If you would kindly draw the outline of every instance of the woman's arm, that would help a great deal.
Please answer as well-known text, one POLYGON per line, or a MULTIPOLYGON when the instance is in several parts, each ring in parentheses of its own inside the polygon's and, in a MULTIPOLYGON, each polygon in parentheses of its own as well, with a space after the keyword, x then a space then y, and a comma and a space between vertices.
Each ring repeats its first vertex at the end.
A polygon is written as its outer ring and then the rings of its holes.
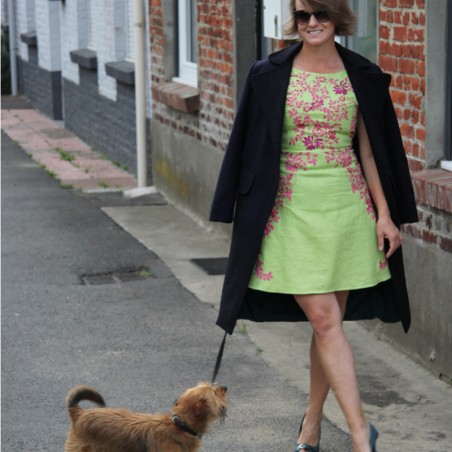
POLYGON ((366 128, 361 113, 358 120, 358 128, 359 150, 364 175, 371 195, 377 210, 377 234, 379 250, 383 250, 385 237, 389 242, 390 247, 385 257, 389 258, 401 244, 402 240, 402 236, 399 230, 392 221, 389 209, 382 187, 380 179, 374 159, 366 128))

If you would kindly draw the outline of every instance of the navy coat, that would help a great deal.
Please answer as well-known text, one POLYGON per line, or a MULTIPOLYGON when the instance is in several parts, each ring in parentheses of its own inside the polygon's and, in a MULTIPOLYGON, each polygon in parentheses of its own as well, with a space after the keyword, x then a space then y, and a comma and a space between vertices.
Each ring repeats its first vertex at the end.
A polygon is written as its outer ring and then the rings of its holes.
MULTIPOLYGON (((260 248, 266 224, 271 212, 277 191, 279 179, 279 168, 285 101, 294 57, 300 50, 303 43, 298 43, 271 55, 268 59, 254 63, 247 78, 222 165, 211 209, 210 220, 228 223, 234 221, 230 251, 217 324, 231 335, 239 318, 257 321, 307 321, 306 317, 292 295, 269 293, 249 289, 248 285, 260 248)), ((379 175, 393 221, 397 225, 417 221, 417 212, 412 185, 397 119, 389 93, 390 75, 382 73, 379 67, 363 57, 337 44, 337 49, 350 79, 365 123, 379 175)), ((405 332, 410 327, 410 312, 403 265, 402 251, 400 247, 388 260, 392 278, 374 287, 350 291, 344 320, 370 319, 377 317, 386 322, 402 322, 405 332)), ((356 153, 358 144, 356 136, 354 146, 356 153)))

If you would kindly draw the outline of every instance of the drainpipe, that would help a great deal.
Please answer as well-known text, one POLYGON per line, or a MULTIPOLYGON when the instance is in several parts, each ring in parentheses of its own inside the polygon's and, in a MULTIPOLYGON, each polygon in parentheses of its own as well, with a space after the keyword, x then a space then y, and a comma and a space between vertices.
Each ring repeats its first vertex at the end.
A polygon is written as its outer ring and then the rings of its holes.
POLYGON ((135 93, 136 115, 136 131, 137 153, 137 164, 138 188, 146 187, 147 183, 147 166, 146 143, 146 87, 145 76, 146 72, 145 65, 145 40, 146 34, 145 29, 144 6, 143 0, 135 0, 134 5, 134 21, 135 59, 135 93))
POLYGON ((11 95, 16 96, 18 92, 17 79, 17 60, 16 56, 17 52, 16 41, 15 16, 14 11, 14 0, 8 0, 8 15, 9 37, 10 68, 11 84, 11 95))

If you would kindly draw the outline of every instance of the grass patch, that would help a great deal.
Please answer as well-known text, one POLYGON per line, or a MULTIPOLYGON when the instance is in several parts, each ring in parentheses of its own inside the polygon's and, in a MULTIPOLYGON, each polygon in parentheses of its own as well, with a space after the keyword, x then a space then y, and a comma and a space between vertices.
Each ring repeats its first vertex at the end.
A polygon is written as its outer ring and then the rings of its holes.
POLYGON ((112 163, 117 167, 126 172, 128 171, 128 169, 127 165, 124 165, 117 161, 113 161, 112 163))
POLYGON ((247 336, 248 334, 248 327, 246 322, 242 321, 243 322, 239 322, 239 333, 247 336))
POLYGON ((72 162, 75 160, 75 156, 71 153, 70 152, 58 147, 54 149, 59 153, 61 159, 65 161, 72 162))
POLYGON ((109 188, 109 184, 107 182, 103 181, 99 181, 98 184, 100 187, 105 188, 109 188))
POLYGON ((144 278, 148 278, 151 277, 151 273, 147 270, 144 270, 140 271, 140 277, 144 278))

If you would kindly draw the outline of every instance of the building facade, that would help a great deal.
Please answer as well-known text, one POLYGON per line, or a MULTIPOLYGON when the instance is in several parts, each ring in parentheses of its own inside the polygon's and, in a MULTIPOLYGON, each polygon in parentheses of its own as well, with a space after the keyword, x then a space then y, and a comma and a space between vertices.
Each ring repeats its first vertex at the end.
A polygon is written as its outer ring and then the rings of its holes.
MULTIPOLYGON (((451 160, 451 137, 452 5, 446 0, 350 0, 358 16, 358 30, 353 38, 343 39, 342 43, 379 63, 383 70, 392 76, 391 93, 399 120, 417 199, 420 223, 404 227, 405 238, 404 251, 413 317, 412 327, 408 335, 403 335, 399 326, 373 323, 376 333, 394 341, 434 372, 452 378, 452 302, 452 172, 441 168, 441 162, 451 160)), ((211 200, 245 76, 252 62, 287 44, 282 38, 280 26, 288 13, 284 2, 264 0, 245 2, 238 0, 150 0, 150 14, 151 72, 153 103, 152 129, 153 175, 156 186, 171 200, 206 224, 211 200)), ((222 233, 229 233, 228 228, 221 228, 222 233)))
MULTIPOLYGON (((55 120, 64 120, 65 127, 71 130, 94 148, 130 171, 136 174, 135 79, 133 0, 115 0, 108 2, 84 0, 16 0, 12 12, 16 27, 16 37, 19 91, 31 99, 37 108, 55 120)), ((3 5, 7 0, 2 0, 2 23, 8 24, 3 5)), ((150 135, 148 126, 147 148, 150 155, 150 135)), ((150 62, 149 53, 146 59, 150 62)), ((150 107, 150 96, 147 103, 150 107)))

